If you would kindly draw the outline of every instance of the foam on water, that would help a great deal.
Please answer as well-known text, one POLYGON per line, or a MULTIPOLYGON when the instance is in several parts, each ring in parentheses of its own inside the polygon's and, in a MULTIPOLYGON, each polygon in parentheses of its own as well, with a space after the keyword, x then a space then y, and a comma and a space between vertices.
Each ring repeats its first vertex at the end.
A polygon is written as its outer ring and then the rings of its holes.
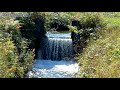
POLYGON ((33 69, 30 71, 28 73, 29 76, 27 77, 32 78, 74 78, 77 74, 79 70, 79 68, 78 64, 74 61, 67 61, 63 60, 59 61, 43 60, 36 60, 36 61, 33 65, 33 69))

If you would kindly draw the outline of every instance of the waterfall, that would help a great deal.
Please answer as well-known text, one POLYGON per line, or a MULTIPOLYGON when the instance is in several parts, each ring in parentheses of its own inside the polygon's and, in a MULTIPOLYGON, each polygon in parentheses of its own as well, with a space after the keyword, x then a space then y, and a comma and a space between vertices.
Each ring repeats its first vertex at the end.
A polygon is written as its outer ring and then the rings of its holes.
POLYGON ((48 37, 43 38, 41 42, 40 47, 38 54, 38 59, 51 60, 62 60, 66 58, 67 60, 67 58, 71 58, 73 54, 73 50, 72 39, 70 38, 70 34, 51 34, 53 35, 49 34, 45 35, 48 37))
POLYGON ((68 34, 46 34, 46 37, 42 39, 41 44, 40 42, 40 47, 38 51, 38 59, 36 60, 35 61, 33 65, 32 70, 28 72, 27 76, 30 78, 72 78, 72 77, 74 78, 77 74, 79 70, 79 68, 78 64, 74 61, 72 57, 73 55, 73 47, 72 42, 71 35, 70 33, 68 34))

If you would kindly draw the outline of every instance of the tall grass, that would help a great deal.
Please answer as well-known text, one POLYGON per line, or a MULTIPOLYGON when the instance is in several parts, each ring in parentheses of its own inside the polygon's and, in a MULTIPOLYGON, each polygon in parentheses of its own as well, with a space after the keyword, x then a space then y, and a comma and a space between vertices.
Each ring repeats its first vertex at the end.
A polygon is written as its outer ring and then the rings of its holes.
POLYGON ((104 18, 107 22, 107 28, 105 30, 101 30, 97 32, 99 35, 99 39, 95 40, 91 37, 88 44, 87 48, 84 49, 83 53, 82 53, 77 57, 80 67, 80 77, 85 78, 119 78, 120 76, 120 19, 118 18, 104 18))

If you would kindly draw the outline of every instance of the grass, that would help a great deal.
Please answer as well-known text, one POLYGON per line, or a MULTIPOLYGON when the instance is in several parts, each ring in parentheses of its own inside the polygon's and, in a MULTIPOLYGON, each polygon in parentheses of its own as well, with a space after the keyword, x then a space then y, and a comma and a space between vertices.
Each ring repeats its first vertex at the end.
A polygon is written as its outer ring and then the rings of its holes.
POLYGON ((107 23, 107 27, 110 28, 115 28, 113 29, 120 27, 120 17, 110 17, 112 18, 108 17, 104 17, 104 21, 107 23))
POLYGON ((100 35, 99 39, 95 40, 94 41, 91 37, 90 39, 87 48, 84 49, 83 53, 82 53, 77 57, 80 67, 80 73, 81 73, 79 77, 86 78, 119 78, 120 76, 120 18, 111 18, 105 17, 107 18, 103 18, 107 21, 107 29, 99 31, 98 34, 100 35))

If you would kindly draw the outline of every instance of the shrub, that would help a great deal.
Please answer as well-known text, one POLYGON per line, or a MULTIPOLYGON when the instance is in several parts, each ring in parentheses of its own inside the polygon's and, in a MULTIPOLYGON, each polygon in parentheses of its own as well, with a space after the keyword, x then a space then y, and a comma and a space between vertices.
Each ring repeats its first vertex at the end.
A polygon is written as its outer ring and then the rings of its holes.
POLYGON ((65 12, 46 12, 45 20, 46 22, 45 23, 46 31, 50 31, 51 27, 52 24, 56 23, 60 25, 64 25, 65 26, 70 24, 70 20, 71 16, 69 13, 65 12))
POLYGON ((68 26, 68 27, 72 33, 72 37, 74 46, 74 49, 76 53, 81 53, 84 47, 85 48, 87 44, 87 41, 88 43, 90 37, 94 38, 92 39, 96 39, 98 38, 98 34, 97 33, 99 30, 104 28, 106 24, 104 22, 102 18, 101 14, 97 13, 93 13, 87 12, 89 13, 82 13, 78 15, 77 14, 77 18, 76 20, 80 22, 76 25, 78 26, 68 26))
POLYGON ((6 21, 9 23, 4 22, 1 22, 0 25, 0 57, 1 55, 0 60, 0 77, 6 78, 7 76, 7 78, 24 77, 26 71, 30 69, 33 61, 34 56, 34 52, 33 50, 29 50, 28 46, 30 42, 25 38, 22 37, 21 34, 19 27, 19 22, 17 21, 13 18, 4 18, 4 20, 2 21, 6 21))

